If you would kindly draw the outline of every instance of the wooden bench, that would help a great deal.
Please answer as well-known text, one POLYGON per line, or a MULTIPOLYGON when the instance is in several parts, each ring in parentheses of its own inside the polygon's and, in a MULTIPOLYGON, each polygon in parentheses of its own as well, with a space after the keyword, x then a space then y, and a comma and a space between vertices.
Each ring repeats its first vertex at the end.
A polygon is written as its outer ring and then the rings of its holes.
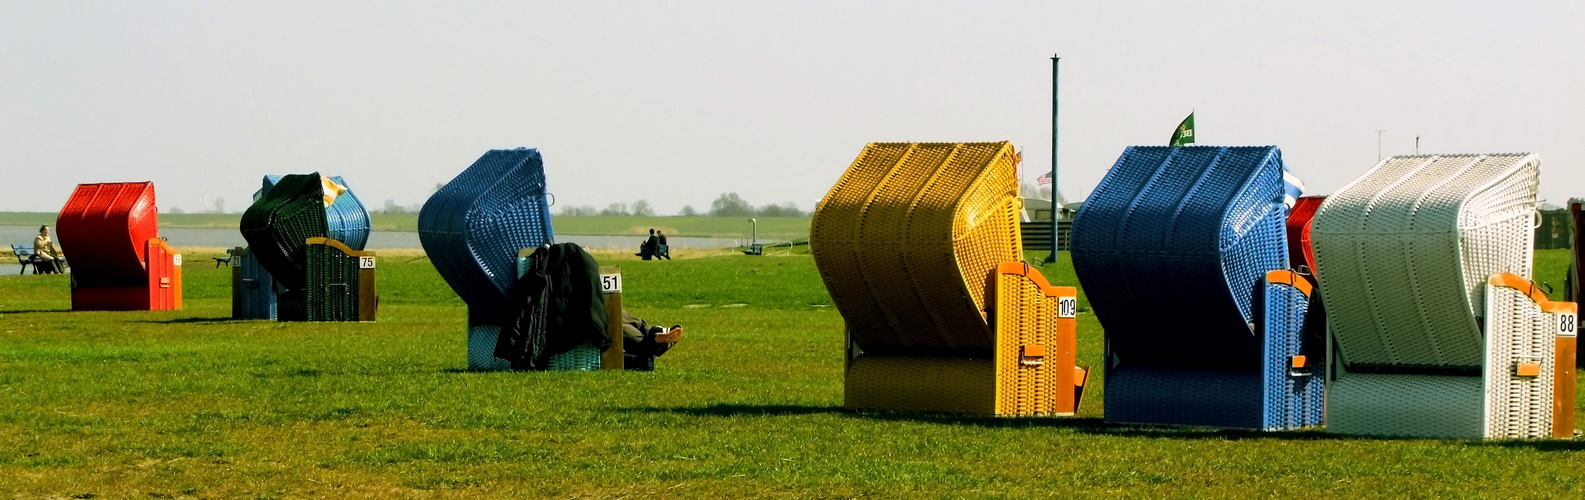
POLYGON ((38 274, 39 270, 38 265, 47 261, 36 254, 33 247, 12 244, 11 249, 18 259, 20 265, 19 276, 25 273, 29 265, 34 266, 34 274, 38 274))

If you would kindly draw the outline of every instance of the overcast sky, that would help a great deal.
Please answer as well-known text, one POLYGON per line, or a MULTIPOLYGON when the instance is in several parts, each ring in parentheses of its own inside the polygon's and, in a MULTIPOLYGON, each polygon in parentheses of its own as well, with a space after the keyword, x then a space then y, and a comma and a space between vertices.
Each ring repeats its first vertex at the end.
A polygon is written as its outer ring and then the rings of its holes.
POLYGON ((343 176, 368 206, 416 204, 490 148, 539 147, 558 203, 597 206, 646 198, 664 215, 688 205, 703 209, 721 192, 736 192, 755 204, 792 202, 808 211, 868 141, 1012 141, 1024 150, 1026 181, 1050 165, 1050 56, 1062 55, 1060 187, 1069 200, 1083 199, 1128 144, 1165 144, 1178 121, 1195 109, 1200 144, 1277 146, 1314 193, 1330 193, 1374 164, 1380 129, 1384 154, 1411 154, 1418 134, 1422 153, 1537 152, 1543 159, 1542 196, 1557 204, 1585 189, 1585 2, 1283 2, 784 2, 84 2, 0 1, 0 210, 57 211, 78 182, 153 180, 162 209, 201 210, 206 195, 225 198, 228 211, 241 211, 263 174, 318 171, 343 176))

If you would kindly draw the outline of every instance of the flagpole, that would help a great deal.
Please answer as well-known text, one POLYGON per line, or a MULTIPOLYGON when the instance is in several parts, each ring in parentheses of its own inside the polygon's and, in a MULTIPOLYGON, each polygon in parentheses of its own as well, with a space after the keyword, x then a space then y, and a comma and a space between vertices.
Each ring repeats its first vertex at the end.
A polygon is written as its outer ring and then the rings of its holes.
POLYGON ((1059 63, 1061 58, 1055 55, 1051 59, 1053 64, 1052 91, 1052 121, 1051 150, 1051 193, 1050 197, 1051 209, 1051 230, 1050 253, 1043 263, 1047 264, 1058 262, 1060 237, 1059 236, 1059 221, 1062 208, 1059 203, 1058 176, 1058 133, 1059 129, 1058 116, 1059 63))

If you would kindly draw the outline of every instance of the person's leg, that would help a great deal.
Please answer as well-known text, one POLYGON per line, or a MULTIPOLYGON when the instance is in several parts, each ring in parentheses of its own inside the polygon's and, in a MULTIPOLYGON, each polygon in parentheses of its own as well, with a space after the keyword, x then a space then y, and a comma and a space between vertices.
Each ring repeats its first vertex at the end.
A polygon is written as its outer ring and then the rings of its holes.
POLYGON ((623 347, 625 352, 631 352, 631 346, 636 346, 642 341, 644 337, 643 333, 630 322, 623 322, 622 327, 624 340, 623 347))
POLYGON ((680 336, 681 332, 680 326, 674 326, 673 329, 669 330, 659 326, 653 326, 646 338, 645 348, 655 357, 659 357, 666 352, 674 345, 675 341, 666 341, 668 337, 673 335, 680 336))
POLYGON ((626 369, 644 371, 653 370, 654 360, 669 349, 681 333, 681 328, 675 325, 671 330, 658 326, 653 326, 623 310, 624 354, 626 369))

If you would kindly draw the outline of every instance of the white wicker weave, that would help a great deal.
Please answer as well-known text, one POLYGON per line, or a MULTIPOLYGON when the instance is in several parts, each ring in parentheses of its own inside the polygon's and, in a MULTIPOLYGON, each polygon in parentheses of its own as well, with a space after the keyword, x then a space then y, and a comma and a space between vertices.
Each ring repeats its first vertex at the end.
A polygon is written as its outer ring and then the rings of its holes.
POLYGON ((1317 211, 1311 230, 1322 299, 1325 303, 1329 334, 1336 349, 1335 378, 1328 390, 1328 428, 1334 432, 1474 438, 1486 435, 1480 417, 1486 408, 1480 376, 1487 366, 1487 343, 1479 325, 1486 312, 1486 279, 1502 271, 1530 278, 1539 158, 1532 154, 1399 156, 1384 159, 1366 174, 1329 197, 1317 211), (1451 406, 1462 409, 1429 414, 1431 409, 1451 406))
POLYGON ((1486 298, 1487 369, 1485 373, 1486 410, 1485 437, 1528 438, 1546 437, 1551 434, 1555 357, 1554 340, 1556 331, 1553 314, 1542 311, 1540 305, 1524 292, 1513 288, 1488 284, 1486 298), (1514 367, 1521 363, 1539 363, 1541 376, 1530 377, 1516 376, 1514 367))

